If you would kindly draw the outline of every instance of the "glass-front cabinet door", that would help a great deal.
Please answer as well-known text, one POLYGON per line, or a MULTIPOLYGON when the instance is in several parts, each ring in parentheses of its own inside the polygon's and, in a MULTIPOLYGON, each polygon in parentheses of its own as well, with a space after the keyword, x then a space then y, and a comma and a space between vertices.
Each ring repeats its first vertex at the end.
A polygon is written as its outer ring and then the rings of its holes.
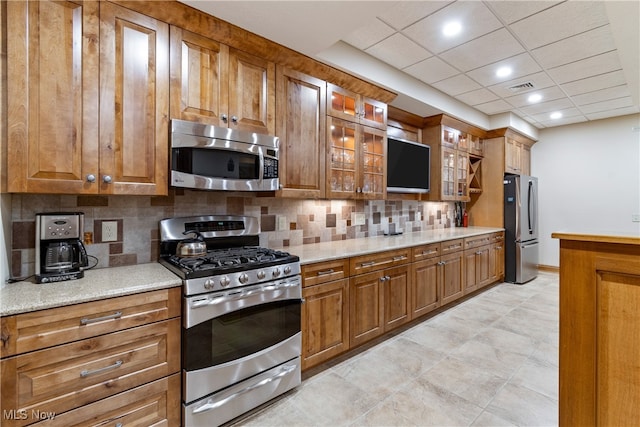
POLYGON ((356 122, 358 118, 358 95, 352 92, 335 85, 328 83, 327 86, 327 102, 328 106, 327 110, 327 114, 332 116, 350 121, 356 122))
POLYGON ((328 168, 328 184, 327 189, 331 196, 337 198, 353 198, 356 193, 356 167, 357 157, 356 148, 357 146, 356 141, 358 137, 356 130, 357 126, 355 123, 329 117, 328 120, 329 157, 328 168))
POLYGON ((386 132, 377 129, 361 126, 362 136, 360 146, 360 157, 361 161, 359 169, 360 170, 358 186, 356 191, 361 193, 364 198, 378 199, 383 198, 386 192, 385 172, 386 144, 386 132))
POLYGON ((470 201, 468 186, 468 174, 469 154, 461 151, 457 151, 456 154, 457 157, 456 162, 456 189, 457 187, 456 199, 459 201, 470 201))
POLYGON ((441 151, 442 155, 441 163, 442 167, 441 174, 441 200, 456 200, 456 157, 457 159, 456 150, 443 147, 441 151))
POLYGON ((387 124, 387 104, 365 97, 362 97, 360 112, 360 118, 359 122, 364 125, 386 130, 387 124))

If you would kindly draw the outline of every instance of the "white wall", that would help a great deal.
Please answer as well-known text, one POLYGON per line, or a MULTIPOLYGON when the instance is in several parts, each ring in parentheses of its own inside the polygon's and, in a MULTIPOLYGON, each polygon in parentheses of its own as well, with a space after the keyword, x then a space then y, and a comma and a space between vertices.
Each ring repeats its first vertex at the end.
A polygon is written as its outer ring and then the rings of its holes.
POLYGON ((551 233, 561 231, 595 233, 622 233, 640 236, 640 222, 631 222, 632 214, 640 214, 640 132, 631 129, 640 126, 640 114, 545 129, 539 131, 539 139, 532 149, 532 175, 539 177, 540 255, 540 265, 559 266, 559 241, 551 238, 551 233))

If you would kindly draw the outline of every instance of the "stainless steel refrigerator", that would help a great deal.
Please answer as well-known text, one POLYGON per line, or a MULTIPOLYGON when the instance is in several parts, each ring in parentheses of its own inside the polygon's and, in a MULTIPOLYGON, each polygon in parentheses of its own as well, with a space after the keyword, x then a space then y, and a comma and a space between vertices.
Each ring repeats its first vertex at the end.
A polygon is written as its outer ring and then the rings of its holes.
POLYGON ((505 175, 504 182, 504 211, 505 233, 505 281, 520 284, 528 282, 537 276, 537 267, 539 262, 538 221, 538 178, 524 175, 505 175))

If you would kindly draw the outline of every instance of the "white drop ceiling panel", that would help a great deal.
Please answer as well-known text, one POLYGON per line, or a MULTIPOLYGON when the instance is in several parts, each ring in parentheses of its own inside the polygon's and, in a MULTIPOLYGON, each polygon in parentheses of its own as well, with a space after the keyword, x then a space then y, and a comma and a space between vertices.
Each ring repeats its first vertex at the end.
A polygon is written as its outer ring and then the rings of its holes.
POLYGON ((453 96, 481 88, 479 84, 463 74, 458 75, 435 83, 432 86, 444 92, 453 96))
POLYGON ((433 53, 440 53, 498 29, 502 26, 500 22, 482 2, 455 2, 410 26, 401 32, 433 53), (445 24, 453 21, 464 22, 465 24, 460 34, 454 37, 444 37, 441 30, 445 24))
POLYGON ((516 40, 507 30, 503 28, 473 40, 469 42, 447 51, 441 54, 440 57, 452 65, 464 72, 490 64, 518 54, 524 51, 523 47, 516 40))
POLYGON ((614 99, 606 101, 589 104, 580 106, 580 110, 586 114, 621 108, 631 107, 633 104, 631 97, 624 97, 622 98, 614 99))
POLYGON ((549 69, 548 73, 556 82, 560 84, 582 79, 589 77, 614 71, 621 69, 621 65, 619 60, 617 51, 614 50, 590 57, 567 64, 549 69))
POLYGON ((556 111, 560 111, 564 109, 570 108, 574 106, 572 102, 567 98, 563 98, 559 99, 546 102, 542 102, 534 104, 529 105, 525 107, 520 107, 519 110, 528 115, 534 115, 544 113, 548 113, 556 111))
POLYGON ((537 0, 525 1, 512 1, 498 0, 496 1, 487 1, 488 6, 507 24, 510 24, 554 6, 562 2, 558 1, 537 0))
POLYGON ((572 97, 576 105, 580 106, 619 98, 628 97, 630 94, 627 84, 607 88, 573 96, 572 97))
POLYGON ((410 66, 404 69, 405 72, 413 76, 426 83, 431 84, 454 76, 460 73, 455 68, 449 65, 436 56, 433 56, 418 63, 410 66))
POLYGON ((603 3, 590 1, 573 1, 563 3, 548 9, 510 25, 511 28, 528 49, 533 49, 553 43, 558 40, 567 38, 604 25, 608 23, 603 3), (568 15, 575 18, 567 21, 568 15))
MULTIPOLYGON (((435 88, 450 98, 449 102, 436 101, 440 108, 451 108, 461 102, 487 115, 509 112, 540 128, 640 112, 640 1, 578 0, 554 1, 541 0, 451 1, 347 1, 257 1, 181 0, 192 6, 324 62, 323 51, 328 52, 341 40, 372 56, 371 64, 381 60, 380 69, 364 68, 342 51, 331 59, 330 64, 397 92, 399 103, 417 114, 437 110, 426 95, 435 88), (460 19, 463 29, 457 37, 445 38, 441 33, 442 26, 452 19, 460 19), (494 75, 497 66, 507 64, 513 66, 513 74, 503 81, 494 75), (575 115, 556 121, 547 118, 555 108, 575 115), (405 80, 400 74, 380 76, 388 71, 387 64, 413 77, 405 80), (543 94, 544 100, 537 104, 528 104, 528 95, 535 92, 543 94), (530 81, 535 87, 514 91, 509 88, 530 81)), ((464 119, 453 111, 444 111, 464 119)))
POLYGON ((510 58, 505 59, 489 65, 469 71, 466 74, 484 86, 489 86, 507 80, 512 80, 541 71, 540 67, 531 56, 531 55, 525 52, 510 58), (501 78, 496 75, 496 71, 502 67, 510 67, 513 71, 511 75, 506 78, 501 78))
POLYGON ((567 117, 563 117, 559 119, 553 119, 555 120, 550 119, 545 121, 539 122, 541 124, 545 127, 551 127, 560 126, 585 122, 589 119, 582 115, 577 116, 567 117))
POLYGON ((521 78, 509 80, 495 85, 490 86, 487 88, 499 96, 506 98, 514 95, 517 93, 509 89, 510 87, 519 85, 524 83, 531 82, 535 87, 525 92, 530 92, 554 86, 553 80, 548 76, 546 72, 540 72, 530 75, 521 77, 521 78))
POLYGON ((403 68, 421 61, 433 55, 398 32, 391 36, 365 50, 369 54, 397 68, 403 68))
POLYGON ((402 1, 389 2, 390 4, 378 17, 389 24, 397 30, 401 30, 411 25, 425 17, 452 3, 452 1, 410 1, 402 1))
POLYGON ((368 25, 350 33, 343 40, 355 47, 361 50, 365 50, 375 44, 394 34, 395 30, 391 27, 379 19, 375 19, 368 25))
POLYGON ((546 45, 531 51, 542 67, 547 68, 555 67, 607 52, 615 49, 615 44, 610 30, 607 25, 546 45))
POLYGON ((481 88, 473 91, 457 95, 456 98, 461 101, 469 105, 475 106, 476 105, 485 103, 499 99, 497 95, 485 88, 481 88))
POLYGON ((492 115, 501 113, 512 110, 512 106, 508 103, 501 99, 500 99, 486 103, 475 105, 475 107, 486 114, 492 115))
MULTIPOLYGON (((582 117, 584 115, 578 109, 573 107, 567 108, 554 110, 554 112, 558 112, 562 114, 562 118, 566 119, 569 118, 578 116, 582 117)), ((544 113, 542 113, 531 115, 530 117, 537 121, 542 123, 547 122, 551 120, 549 111, 544 113)))
POLYGON ((622 85, 626 82, 624 74, 622 71, 613 71, 613 72, 597 75, 572 82, 566 83, 561 86, 566 93, 571 96, 611 87, 622 85))
POLYGON ((556 86, 551 86, 544 89, 527 91, 527 92, 504 98, 508 102, 512 105, 517 108, 529 106, 533 104, 527 99, 533 94, 538 94, 542 96, 542 98, 539 102, 546 102, 560 99, 565 98, 565 93, 561 89, 556 86))

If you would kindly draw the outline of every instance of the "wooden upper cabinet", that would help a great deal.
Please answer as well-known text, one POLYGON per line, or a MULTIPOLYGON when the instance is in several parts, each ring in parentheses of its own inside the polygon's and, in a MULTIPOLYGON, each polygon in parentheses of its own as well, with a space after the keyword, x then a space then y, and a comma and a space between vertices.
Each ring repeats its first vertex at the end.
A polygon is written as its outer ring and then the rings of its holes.
POLYGON ((335 117, 372 127, 386 130, 387 124, 387 105, 383 103, 348 90, 333 84, 327 82, 327 91, 328 95, 327 102, 327 114, 335 117))
POLYGON ((327 163, 327 196, 331 198, 362 199, 384 199, 386 195, 386 131, 361 125, 329 116, 327 120, 327 140, 329 155, 327 163))
POLYGON ((280 138, 280 156, 279 169, 281 190, 277 195, 287 197, 316 198, 325 198, 325 173, 326 153, 325 149, 326 127, 326 83, 322 80, 282 67, 277 67, 277 96, 276 109, 277 125, 276 135, 280 138))
POLYGON ((271 135, 275 134, 275 67, 273 63, 238 50, 198 34, 173 26, 171 26, 171 117, 212 125, 271 135))
POLYGON ((229 113, 230 127, 248 131, 273 135, 275 131, 275 64, 261 58, 230 48, 229 53, 229 113))
POLYGON ((171 25, 170 71, 171 79, 171 96, 170 117, 218 126, 227 126, 227 122, 222 117, 228 117, 228 57, 228 46, 194 33, 187 31, 171 25))
POLYGON ((7 30, 11 40, 7 45, 8 139, 8 192, 56 193, 98 193, 98 184, 86 182, 86 175, 98 175, 98 60, 99 56, 98 35, 99 31, 98 2, 7 1, 7 30))
POLYGON ((100 9, 101 23, 100 40, 100 189, 102 193, 163 195, 168 193, 168 137, 169 83, 169 28, 167 24, 108 2, 101 2, 100 9))

